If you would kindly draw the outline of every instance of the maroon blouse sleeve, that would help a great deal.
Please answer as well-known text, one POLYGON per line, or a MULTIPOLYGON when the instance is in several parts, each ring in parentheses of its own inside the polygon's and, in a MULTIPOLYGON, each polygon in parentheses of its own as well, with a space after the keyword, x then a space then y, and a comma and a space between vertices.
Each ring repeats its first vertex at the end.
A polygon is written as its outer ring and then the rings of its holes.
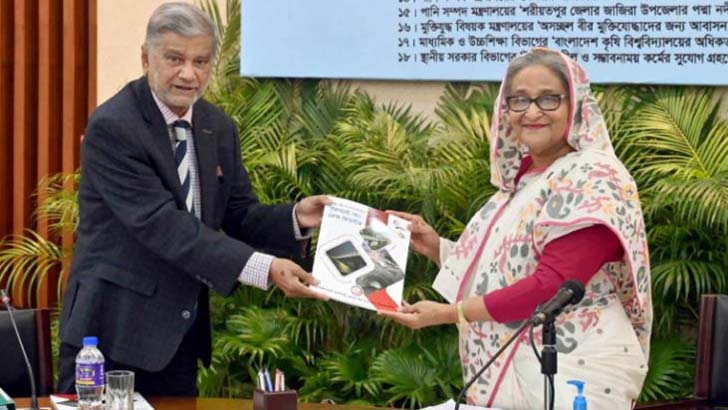
POLYGON ((502 323, 528 318, 538 305, 552 297, 564 281, 575 278, 585 285, 604 263, 621 260, 624 251, 617 235, 604 225, 593 225, 573 232, 550 242, 545 247, 534 274, 522 279, 507 287, 488 293, 483 297, 485 305, 493 320, 502 323))

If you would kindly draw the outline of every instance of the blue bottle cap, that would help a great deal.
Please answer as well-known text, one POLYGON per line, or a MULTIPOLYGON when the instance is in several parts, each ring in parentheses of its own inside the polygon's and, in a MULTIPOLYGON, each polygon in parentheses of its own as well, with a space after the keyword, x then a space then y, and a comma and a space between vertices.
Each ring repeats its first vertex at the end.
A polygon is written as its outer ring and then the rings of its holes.
POLYGON ((566 383, 576 386, 578 390, 578 392, 574 399, 573 406, 573 410, 587 410, 587 402, 585 397, 583 394, 584 382, 580 380, 570 380, 566 383))
POLYGON ((96 347, 98 344, 98 338, 95 336, 88 336, 83 338, 83 346, 92 346, 96 347))

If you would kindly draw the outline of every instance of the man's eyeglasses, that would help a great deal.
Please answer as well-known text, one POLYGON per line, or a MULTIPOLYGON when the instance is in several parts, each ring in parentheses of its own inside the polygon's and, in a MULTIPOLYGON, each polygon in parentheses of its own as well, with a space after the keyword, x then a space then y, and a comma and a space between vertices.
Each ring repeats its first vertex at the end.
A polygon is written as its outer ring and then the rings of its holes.
POLYGON ((538 108, 543 111, 553 111, 559 108, 563 99, 567 97, 567 95, 557 95, 543 95, 536 98, 531 98, 524 96, 510 96, 506 98, 507 105, 510 110, 516 112, 524 112, 530 107, 531 103, 535 103, 538 108))

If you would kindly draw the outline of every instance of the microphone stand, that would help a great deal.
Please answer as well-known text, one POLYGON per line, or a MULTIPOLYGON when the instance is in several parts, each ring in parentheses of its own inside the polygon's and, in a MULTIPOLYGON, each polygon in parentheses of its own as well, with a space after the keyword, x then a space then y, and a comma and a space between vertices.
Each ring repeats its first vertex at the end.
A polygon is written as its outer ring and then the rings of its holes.
POLYGON ((544 410, 553 410, 554 400, 554 376, 557 372, 556 330, 554 323, 555 319, 555 315, 548 315, 543 323, 542 332, 542 341, 543 347, 541 357, 541 373, 544 374, 544 410))
POLYGON ((467 383, 460 392, 456 401, 454 410, 459 410, 462 399, 467 391, 474 383, 506 349, 512 342, 516 340, 521 333, 531 325, 531 320, 527 318, 517 330, 493 356, 467 383))
POLYGON ((36 386, 33 369, 32 368, 27 354, 18 329, 12 312, 13 310, 10 303, 10 299, 4 290, 0 288, 0 297, 8 312, 16 336, 28 370, 31 388, 31 403, 29 408, 22 408, 17 410, 39 410, 38 403, 38 399, 36 390, 36 386))
POLYGON ((482 374, 527 327, 533 327, 543 324, 542 342, 544 346, 543 351, 543 358, 540 357, 531 337, 531 344, 534 352, 541 362, 542 370, 546 380, 544 405, 546 410, 553 410, 554 398, 553 375, 557 372, 556 332, 554 324, 555 317, 559 314, 564 306, 579 303, 584 295, 584 286, 576 280, 571 279, 563 283, 556 295, 543 305, 539 306, 536 310, 518 329, 483 367, 468 381, 460 392, 455 405, 455 410, 459 410, 460 404, 466 392, 482 374))

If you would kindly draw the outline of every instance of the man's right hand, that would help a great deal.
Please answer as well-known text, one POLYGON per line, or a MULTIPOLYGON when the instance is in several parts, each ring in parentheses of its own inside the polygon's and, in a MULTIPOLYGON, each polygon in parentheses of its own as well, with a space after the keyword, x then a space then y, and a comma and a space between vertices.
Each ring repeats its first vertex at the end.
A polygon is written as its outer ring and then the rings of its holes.
POLYGON ((394 215, 410 222, 409 229, 411 233, 411 243, 413 250, 425 256, 438 265, 440 264, 440 237, 436 231, 419 215, 412 214, 398 211, 387 210, 386 213, 394 215))
POLYGON ((316 292, 309 288, 309 285, 315 285, 320 282, 310 274, 306 272, 297 264, 287 259, 278 258, 274 258, 270 266, 269 277, 284 293, 287 297, 302 298, 309 298, 321 300, 329 300, 328 296, 316 292))

